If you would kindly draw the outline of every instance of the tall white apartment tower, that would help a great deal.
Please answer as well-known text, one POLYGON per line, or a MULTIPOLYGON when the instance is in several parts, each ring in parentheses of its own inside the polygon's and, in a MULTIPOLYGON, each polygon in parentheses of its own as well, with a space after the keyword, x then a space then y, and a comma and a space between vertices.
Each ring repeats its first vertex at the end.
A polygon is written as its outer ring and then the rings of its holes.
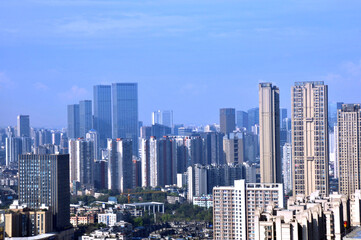
POLYGON ((338 150, 339 168, 339 192, 342 194, 348 195, 350 198, 352 194, 354 194, 356 190, 361 188, 361 151, 361 112, 359 104, 343 104, 341 109, 338 110, 338 117, 337 122, 338 128, 337 135, 338 133, 337 143, 339 151, 338 150))
POLYGON ((279 95, 279 91, 278 87, 274 86, 270 83, 259 83, 259 116, 260 138, 260 160, 261 182, 264 183, 282 183, 282 167, 280 155, 281 148, 280 147, 280 118, 279 95))
POLYGON ((293 195, 302 194, 309 195, 315 191, 319 191, 321 196, 328 196, 329 192, 329 171, 328 167, 329 163, 328 138, 328 86, 321 82, 296 82, 291 90, 292 122, 292 169, 294 174, 293 181, 293 195))

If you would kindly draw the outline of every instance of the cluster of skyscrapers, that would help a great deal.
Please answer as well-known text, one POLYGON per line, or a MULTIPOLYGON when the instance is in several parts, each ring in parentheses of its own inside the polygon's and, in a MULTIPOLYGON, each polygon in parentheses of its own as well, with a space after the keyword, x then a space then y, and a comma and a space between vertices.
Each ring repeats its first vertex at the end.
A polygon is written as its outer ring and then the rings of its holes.
MULTIPOLYGON (((5 166, 19 170, 19 205, 34 209, 47 208, 52 228, 61 231, 69 226, 68 208, 70 191, 75 194, 82 189, 107 189, 123 192, 136 187, 158 188, 170 185, 187 186, 187 198, 191 203, 195 197, 213 194, 214 208, 214 239, 257 239, 256 228, 261 228, 264 211, 258 212, 258 208, 265 209, 272 204, 272 209, 284 209, 284 196, 293 192, 293 196, 310 196, 316 192, 319 198, 327 199, 332 189, 351 199, 361 187, 361 157, 360 153, 361 129, 361 104, 337 104, 331 112, 328 103, 328 87, 322 82, 296 82, 291 90, 291 119, 287 115, 287 110, 280 108, 280 89, 271 83, 259 83, 259 106, 246 111, 237 111, 233 108, 221 108, 219 114, 220 125, 190 128, 173 123, 173 111, 152 111, 152 126, 143 126, 138 117, 138 87, 136 83, 118 83, 94 86, 92 100, 83 100, 76 104, 68 105, 67 112, 68 125, 66 131, 30 128, 30 119, 28 115, 18 115, 16 128, 7 127, 1 134, 0 142, 5 134, 5 166), (338 177, 338 189, 334 189, 332 181, 338 177)), ((26 213, 28 217, 34 213, 26 213)))

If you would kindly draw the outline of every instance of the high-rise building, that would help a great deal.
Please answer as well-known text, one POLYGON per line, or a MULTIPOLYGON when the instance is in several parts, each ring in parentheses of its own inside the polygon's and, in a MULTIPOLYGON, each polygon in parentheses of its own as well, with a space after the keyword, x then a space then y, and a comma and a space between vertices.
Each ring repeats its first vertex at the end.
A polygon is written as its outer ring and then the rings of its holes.
POLYGON ((186 137, 184 143, 187 149, 187 166, 190 166, 196 164, 206 164, 204 160, 203 143, 203 139, 199 136, 189 136, 191 137, 186 137))
POLYGON ((157 124, 162 124, 162 114, 161 110, 157 110, 157 111, 152 112, 152 125, 157 124))
POLYGON ((61 132, 56 131, 52 131, 51 136, 52 139, 51 144, 58 145, 60 145, 61 136, 61 132))
POLYGON ((159 124, 172 128, 173 126, 173 112, 172 110, 168 110, 160 111, 162 110, 158 110, 153 112, 152 113, 152 125, 159 124))
POLYGON ((70 198, 69 175, 69 155, 41 155, 27 154, 19 156, 19 203, 24 204, 33 209, 40 209, 44 205, 50 209, 53 215, 53 221, 55 229, 59 231, 69 227, 70 225, 70 198))
POLYGON ((249 127, 248 122, 248 113, 244 111, 237 111, 236 113, 237 117, 237 121, 236 121, 238 129, 239 128, 244 128, 248 130, 247 128, 249 127))
POLYGON ((188 177, 187 184, 188 182, 187 191, 187 198, 189 202, 192 202, 194 196, 199 196, 206 195, 207 193, 207 169, 201 165, 197 164, 196 165, 190 166, 188 167, 187 172, 187 179, 188 177))
POLYGON ((357 189, 361 189, 361 154, 359 150, 359 146, 361 145, 361 113, 360 104, 344 104, 341 109, 338 110, 337 132, 338 136, 338 140, 337 144, 338 146, 339 172, 339 192, 346 195, 350 197, 357 189))
POLYGON ((286 143, 283 147, 282 166, 282 172, 284 187, 284 191, 287 195, 292 189, 292 178, 293 174, 292 169, 292 147, 290 143, 286 143))
POLYGON ((113 110, 113 138, 126 138, 132 140, 133 148, 133 155, 138 155, 138 137, 139 133, 138 124, 138 87, 137 83, 113 83, 112 86, 113 110))
POLYGON ((268 206, 272 205, 276 207, 283 208, 283 188, 282 184, 266 183, 259 184, 253 183, 248 183, 244 180, 234 180, 234 186, 222 186, 213 188, 213 227, 214 231, 213 239, 220 239, 237 240, 247 239, 254 240, 255 238, 255 227, 254 223, 255 219, 255 212, 257 208, 265 208, 268 206))
POLYGON ((155 124, 151 126, 151 133, 150 131, 151 136, 153 136, 157 138, 162 138, 164 136, 171 134, 171 128, 167 126, 159 124, 155 124))
POLYGON ((168 127, 173 128, 173 111, 171 110, 164 110, 162 113, 162 121, 161 125, 162 124, 168 127))
POLYGON ((292 117, 292 172, 294 173, 293 180, 293 195, 304 194, 307 196, 316 191, 320 191, 321 196, 327 196, 329 192, 329 171, 328 130, 328 86, 321 82, 296 82, 292 89, 291 95, 292 117))
POLYGON ((200 137, 201 135, 203 139, 204 149, 204 160, 205 164, 214 164, 218 165, 220 164, 224 164, 225 160, 224 160, 223 139, 224 135, 223 133, 215 132, 208 132, 204 133, 200 133, 200 137))
POLYGON ((249 109, 248 112, 248 123, 249 125, 248 130, 251 131, 253 126, 258 125, 259 125, 259 108, 257 107, 255 108, 249 109))
POLYGON ((235 109, 233 108, 224 108, 220 109, 220 132, 227 134, 233 132, 235 129, 235 109))
POLYGON ((79 125, 80 137, 84 138, 86 137, 86 133, 91 129, 92 129, 92 123, 93 119, 92 112, 92 101, 90 100, 84 100, 79 102, 79 125))
POLYGON ((80 135, 80 121, 79 108, 79 104, 71 104, 73 105, 68 105, 67 110, 68 121, 68 125, 67 132, 68 138, 78 138, 80 135))
POLYGON ((286 108, 281 108, 280 111, 280 122, 282 125, 283 120, 287 118, 288 117, 287 110, 286 108))
POLYGON ((167 138, 159 139, 151 138, 149 141, 149 182, 151 187, 170 185, 176 184, 177 170, 177 147, 176 143, 173 139, 167 138))
POLYGON ((132 140, 128 139, 119 139, 115 140, 111 139, 108 139, 108 149, 109 153, 108 168, 108 189, 113 190, 117 190, 123 193, 127 191, 128 189, 132 189, 133 175, 132 177, 133 172, 132 157, 132 140))
POLYGON ((94 162, 94 187, 97 189, 107 189, 108 187, 108 165, 107 167, 108 162, 105 160, 98 160, 94 162))
POLYGON ((244 147, 243 137, 243 133, 239 132, 235 133, 231 133, 227 136, 228 135, 224 136, 223 141, 223 146, 225 159, 227 164, 242 164, 244 160, 244 150, 243 145, 244 147))
POLYGON ((141 163, 141 174, 142 178, 141 183, 142 187, 149 187, 150 185, 150 140, 146 138, 142 138, 141 141, 140 151, 141 163))
POLYGON ((193 197, 197 197, 201 196, 205 194, 212 194, 213 188, 216 186, 230 186, 234 184, 234 180, 244 179, 243 172, 244 168, 242 164, 235 164, 213 165, 207 165, 195 164, 188 167, 187 170, 187 180, 188 184, 187 191, 187 198, 190 203, 193 199, 193 197))
POLYGON ((243 136, 244 140, 244 160, 247 162, 253 163, 257 162, 257 160, 259 156, 259 143, 258 136, 255 134, 251 132, 247 132, 246 134, 245 132, 243 136))
POLYGON ((18 137, 7 137, 5 141, 6 159, 6 166, 17 166, 18 164, 18 158, 21 153, 22 155, 22 139, 18 137))
POLYGON ((101 159, 101 155, 99 143, 100 142, 99 137, 99 135, 97 131, 93 129, 92 129, 87 133, 86 134, 86 140, 89 141, 93 142, 94 159, 98 159, 97 160, 101 159))
POLYGON ((259 83, 259 115, 260 137, 260 160, 261 182, 264 183, 282 183, 282 167, 280 153, 280 118, 279 95, 279 91, 278 87, 274 86, 270 83, 259 83))
POLYGON ((70 182, 76 181, 83 185, 91 187, 94 183, 93 184, 94 160, 95 160, 94 155, 94 141, 87 141, 83 139, 70 139, 69 142, 69 154, 70 182))
POLYGON ((102 148, 106 148, 108 138, 112 138, 112 134, 111 103, 111 85, 96 85, 93 89, 94 112, 94 124, 93 128, 98 131, 99 137, 99 146, 102 148))
POLYGON ((20 137, 30 137, 30 120, 29 115, 18 115, 17 118, 17 136, 20 137))

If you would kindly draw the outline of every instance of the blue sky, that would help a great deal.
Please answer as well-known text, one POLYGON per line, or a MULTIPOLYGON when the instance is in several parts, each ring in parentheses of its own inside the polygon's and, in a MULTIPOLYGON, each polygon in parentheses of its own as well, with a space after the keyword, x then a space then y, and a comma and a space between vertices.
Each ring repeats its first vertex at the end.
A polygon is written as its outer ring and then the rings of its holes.
POLYGON ((139 118, 146 123, 150 122, 151 111, 159 109, 173 109, 176 123, 197 124, 217 123, 219 108, 228 107, 244 110, 258 105, 258 83, 263 81, 272 82, 281 88, 281 106, 290 108, 290 89, 295 81, 325 81, 329 86, 329 97, 330 101, 361 102, 361 1, 286 1, 254 0, 250 1, 204 0, 133 1, 89 0, 26 0, 22 1, 2 0, 0 4, 0 126, 15 125, 17 114, 30 114, 32 127, 66 127, 66 105, 92 98, 92 86, 96 84, 119 82, 139 82, 139 118))

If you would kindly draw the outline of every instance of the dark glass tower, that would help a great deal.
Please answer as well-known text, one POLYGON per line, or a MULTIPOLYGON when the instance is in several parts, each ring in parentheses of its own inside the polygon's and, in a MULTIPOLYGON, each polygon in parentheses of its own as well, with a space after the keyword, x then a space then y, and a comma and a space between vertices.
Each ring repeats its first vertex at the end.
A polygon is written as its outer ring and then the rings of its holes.
POLYGON ((133 155, 138 155, 138 131, 139 133, 138 124, 138 87, 137 83, 113 83, 112 86, 113 110, 113 138, 124 138, 131 139, 133 144, 133 155))
POLYGON ((112 136, 111 103, 111 85, 97 85, 93 87, 94 107, 94 129, 98 131, 100 144, 100 148, 106 148, 107 142, 107 138, 111 138, 112 136))
POLYGON ((235 129, 235 109, 233 108, 224 108, 220 109, 220 132, 227 134, 233 132, 235 129))
POLYGON ((54 226, 58 232, 70 226, 70 202, 69 169, 69 155, 41 155, 28 154, 19 156, 19 203, 24 204, 33 209, 39 209, 42 204, 47 205, 52 212, 54 226))
POLYGON ((18 115, 17 118, 17 136, 20 137, 30 137, 30 120, 29 115, 18 115))

